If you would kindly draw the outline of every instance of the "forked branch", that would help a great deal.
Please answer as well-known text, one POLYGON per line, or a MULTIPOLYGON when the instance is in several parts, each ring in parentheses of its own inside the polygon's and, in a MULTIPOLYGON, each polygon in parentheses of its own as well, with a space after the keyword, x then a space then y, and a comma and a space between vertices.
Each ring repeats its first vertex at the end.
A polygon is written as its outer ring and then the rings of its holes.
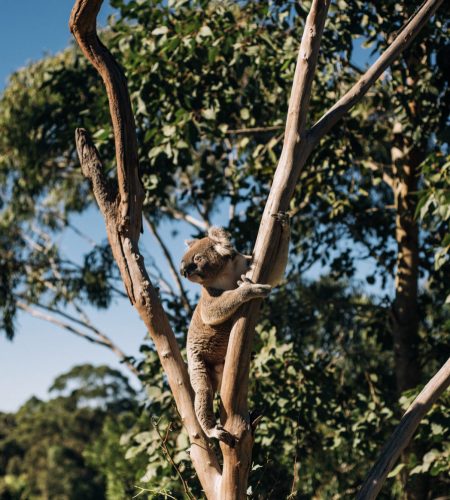
MULTIPOLYGON (((77 148, 84 175, 91 180, 95 196, 105 219, 108 237, 128 294, 152 336, 170 385, 183 422, 188 430, 191 441, 191 458, 208 499, 244 499, 253 441, 248 420, 247 395, 251 344, 260 304, 256 300, 241 308, 230 336, 221 395, 225 411, 223 420, 228 430, 239 438, 236 450, 221 444, 224 460, 222 477, 218 463, 197 421, 193 407, 193 397, 187 372, 174 335, 144 266, 138 246, 142 212, 143 190, 139 180, 135 126, 125 78, 121 69, 97 37, 95 26, 102 0, 77 0, 71 15, 70 28, 84 54, 93 64, 103 79, 107 91, 114 130, 117 166, 117 183, 111 183, 105 178, 98 153, 85 131, 80 129, 76 133, 77 148)), ((330 0, 313 0, 301 43, 290 101, 282 154, 276 170, 273 183, 263 216, 254 251, 255 265, 249 278, 262 283, 278 256, 273 254, 282 233, 272 215, 288 210, 301 171, 314 146, 320 139, 367 91, 384 70, 410 42, 443 0, 428 0, 400 33, 392 45, 345 96, 308 132, 306 123, 312 84, 324 25, 330 0)))
MULTIPOLYGON (((261 223, 254 252, 254 269, 250 277, 255 282, 266 282, 268 269, 273 266, 277 257, 274 253, 282 231, 272 216, 288 209, 301 166, 296 160, 300 151, 309 149, 305 135, 305 129, 313 79, 319 52, 321 38, 329 5, 329 0, 313 0, 306 22, 300 46, 289 105, 282 152, 261 223)), ((223 498, 227 498, 226 493, 239 477, 237 489, 243 495, 251 460, 251 452, 253 440, 248 419, 247 399, 249 370, 252 339, 260 305, 260 301, 253 300, 241 308, 231 333, 225 363, 221 394, 226 416, 223 422, 229 432, 238 437, 238 444, 235 450, 222 446, 224 461, 221 493, 223 498)))
POLYGON ((313 148, 327 132, 357 103, 362 99, 369 89, 381 75, 390 65, 411 43, 438 8, 442 4, 443 0, 426 0, 416 14, 409 19, 398 33, 392 43, 365 73, 361 77, 355 85, 326 112, 314 125, 309 132, 309 137, 313 148))
MULTIPOLYGON (((305 127, 312 81, 320 42, 320 38, 329 2, 325 0, 313 0, 306 24, 299 53, 290 102, 283 148, 265 208, 253 253, 255 266, 249 273, 249 278, 256 282, 265 282, 269 271, 274 266, 277 256, 273 253, 277 246, 281 233, 272 216, 281 211, 288 211, 299 176, 314 146, 349 109, 361 100, 370 87, 388 66, 411 42, 442 2, 442 0, 427 0, 419 11, 406 24, 393 43, 349 92, 330 109, 319 122, 306 132, 305 127)), ((239 309, 231 334, 227 353, 221 394, 226 416, 224 423, 228 431, 239 436, 249 436, 247 401, 249 365, 252 341, 260 305, 259 301, 252 301, 239 309)), ((222 482, 233 481, 237 466, 242 468, 243 454, 248 462, 251 455, 241 452, 239 457, 235 451, 222 447, 224 455, 223 478, 222 482)), ((251 438, 241 440, 239 444, 247 449, 251 449, 251 438)))

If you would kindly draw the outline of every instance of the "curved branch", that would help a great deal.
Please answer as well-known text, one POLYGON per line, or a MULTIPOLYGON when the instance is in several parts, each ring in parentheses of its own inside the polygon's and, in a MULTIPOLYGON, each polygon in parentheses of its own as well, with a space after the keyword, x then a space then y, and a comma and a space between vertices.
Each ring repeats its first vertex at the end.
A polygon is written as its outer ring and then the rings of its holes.
POLYGON ((186 367, 174 334, 144 265, 143 258, 137 247, 142 223, 142 212, 143 190, 138 177, 137 147, 133 116, 125 78, 122 71, 106 48, 100 43, 95 30, 96 18, 103 0, 76 0, 70 19, 70 28, 85 55, 92 63, 102 77, 107 91, 114 130, 118 175, 118 195, 114 196, 114 191, 104 177, 98 152, 85 130, 77 128, 76 135, 77 149, 83 174, 91 180, 95 197, 105 220, 107 235, 129 297, 145 324, 153 340, 166 375, 183 423, 187 429, 191 444, 190 452, 192 461, 204 490, 208 498, 215 498, 220 476, 220 468, 217 458, 199 424, 194 411, 193 394, 186 367))
POLYGON ((370 68, 366 71, 354 86, 327 112, 314 125, 310 130, 308 135, 312 145, 315 146, 320 140, 347 112, 352 107, 361 100, 369 89, 391 63, 398 57, 401 52, 407 48, 430 18, 436 11, 444 0, 427 0, 414 16, 409 19, 398 33, 395 39, 392 43, 370 68))
POLYGON ((111 340, 107 335, 100 331, 88 321, 82 321, 66 313, 44 305, 39 303, 34 303, 35 306, 46 310, 55 314, 63 317, 93 332, 98 338, 92 336, 75 327, 71 324, 63 321, 51 315, 42 312, 32 307, 28 304, 18 299, 16 303, 19 308, 37 318, 54 324, 90 342, 107 348, 114 352, 123 364, 125 364, 136 377, 139 377, 140 373, 133 364, 128 361, 128 356, 115 344, 111 340))
POLYGON ((104 83, 107 92, 114 134, 117 168, 117 180, 120 197, 119 226, 127 232, 132 241, 137 242, 141 228, 141 215, 144 193, 139 177, 138 152, 134 118, 133 116, 126 78, 122 69, 117 63, 112 55, 99 39, 96 32, 97 15, 104 0, 78 0, 75 4, 70 17, 69 27, 83 53, 99 73, 104 83))
POLYGON ((369 473, 357 496, 357 500, 371 500, 376 498, 382 487, 387 475, 390 471, 402 452, 409 443, 420 422, 436 401, 450 385, 450 357, 447 361, 427 384, 407 410, 388 442, 385 446, 379 458, 369 473))
POLYGON ((168 214, 174 218, 174 219, 183 221, 189 224, 195 228, 199 229, 206 232, 209 226, 205 221, 198 219, 180 210, 173 208, 165 207, 161 207, 161 211, 168 214))
POLYGON ((53 316, 43 313, 25 303, 21 301, 17 301, 16 304, 20 309, 39 319, 44 320, 69 331, 74 334, 91 342, 105 347, 109 347, 109 345, 103 341, 95 338, 89 335, 74 327, 68 323, 59 320, 53 316))

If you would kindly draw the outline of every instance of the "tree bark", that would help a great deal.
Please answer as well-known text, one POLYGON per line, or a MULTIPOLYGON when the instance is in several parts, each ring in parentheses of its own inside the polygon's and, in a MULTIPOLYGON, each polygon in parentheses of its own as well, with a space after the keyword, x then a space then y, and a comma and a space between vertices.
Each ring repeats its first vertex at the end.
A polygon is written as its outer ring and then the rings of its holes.
MULTIPOLYGON (((392 156, 394 169, 394 203, 396 212, 395 223, 395 237, 397 244, 397 258, 395 278, 395 295, 391 310, 391 327, 394 349, 394 365, 397 391, 399 398, 404 391, 415 387, 420 383, 422 370, 419 360, 419 319, 418 304, 419 256, 419 229, 415 216, 417 201, 416 194, 419 174, 418 169, 423 157, 415 147, 408 154, 400 129, 394 138, 395 145, 392 149, 392 156)), ((428 484, 427 478, 421 475, 409 478, 408 469, 404 468, 400 473, 404 491, 403 497, 408 500, 426 500, 427 496, 428 484)), ((408 449, 404 449, 402 461, 407 464, 411 453, 415 453, 419 459, 424 451, 416 444, 412 444, 408 449)))
MULTIPOLYGON (((254 267, 250 277, 254 282, 263 283, 267 282, 269 262, 273 264, 277 256, 273 254, 282 232, 271 215, 287 211, 301 170, 310 151, 309 145, 306 135, 306 123, 313 78, 315 71, 321 40, 330 0, 313 0, 310 11, 306 21, 298 56, 286 123, 283 148, 263 215, 254 251, 254 267)), ((241 308, 231 333, 226 358, 221 393, 223 408, 222 423, 239 441, 234 449, 221 445, 224 460, 221 487, 221 499, 228 500, 245 498, 248 473, 250 468, 253 439, 247 403, 249 367, 253 334, 260 306, 260 300, 252 300, 249 305, 241 308)))
POLYGON ((144 322, 153 340, 169 382, 182 421, 187 430, 191 442, 190 455, 201 483, 208 498, 216 498, 220 472, 218 461, 196 418, 193 403, 193 394, 186 367, 167 317, 147 273, 137 245, 142 225, 142 213, 143 191, 138 174, 137 145, 135 127, 125 76, 113 57, 98 39, 96 31, 96 18, 103 0, 77 0, 73 8, 69 26, 82 51, 95 67, 101 76, 107 90, 114 133, 117 167, 117 184, 105 177, 99 155, 85 130, 77 129, 76 134, 77 149, 83 174, 91 181, 95 197, 105 220, 108 238, 129 298, 144 322))
MULTIPOLYGON (((406 390, 416 387, 420 383, 422 372, 419 360, 419 306, 418 295, 419 273, 419 227, 415 217, 418 199, 417 192, 420 173, 420 165, 426 156, 427 146, 425 140, 413 142, 410 138, 404 136, 401 124, 397 122, 394 127, 394 139, 391 154, 394 176, 394 203, 396 211, 395 234, 397 245, 397 262, 395 280, 395 296, 392 306, 392 332, 394 347, 396 385, 399 396, 406 390)), ((427 500, 428 478, 421 474, 409 479, 406 467, 401 474, 405 492, 405 497, 409 500, 427 500)), ((404 58, 406 69, 404 85, 414 88, 418 79, 413 77, 426 62, 422 58, 409 54, 404 58)), ((407 111, 412 123, 420 127, 420 102, 411 101, 407 105, 407 111)), ((423 457, 424 451, 416 442, 403 453, 403 461, 407 464, 410 453, 415 453, 418 458, 423 457)), ((414 53, 421 54, 420 45, 414 53)))
MULTIPOLYGON (((307 132, 305 127, 312 79, 324 21, 329 2, 313 2, 301 44, 290 102, 283 147, 259 230, 253 254, 255 265, 247 276, 255 282, 265 282, 269 271, 274 265, 276 257, 274 251, 280 238, 280 232, 271 215, 281 211, 287 211, 300 173, 312 150, 320 140, 354 105, 360 101, 372 85, 392 62, 412 41, 427 21, 435 12, 443 0, 428 0, 406 24, 389 47, 348 92, 307 132)), ((252 438, 249 428, 247 402, 249 365, 252 341, 260 306, 260 301, 251 301, 238 311, 230 337, 225 364, 221 395, 224 408, 222 421, 227 430, 239 437, 238 447, 234 450, 221 446, 224 457, 222 488, 222 494, 234 484, 234 491, 242 491, 242 485, 247 474, 251 458, 252 438)), ((238 496, 226 496, 224 498, 242 498, 238 496)))
POLYGON ((418 169, 423 157, 415 148, 409 153, 405 153, 405 146, 401 129, 396 129, 394 135, 394 146, 391 151, 394 169, 394 203, 396 212, 395 225, 395 237, 397 244, 397 263, 395 277, 395 296, 392 308, 392 332, 394 343, 395 367, 397 390, 399 395, 406 390, 415 387, 420 381, 420 367, 418 355, 419 338, 418 333, 419 324, 418 303, 419 251, 419 232, 417 223, 414 216, 417 203, 415 197, 417 189, 418 169))

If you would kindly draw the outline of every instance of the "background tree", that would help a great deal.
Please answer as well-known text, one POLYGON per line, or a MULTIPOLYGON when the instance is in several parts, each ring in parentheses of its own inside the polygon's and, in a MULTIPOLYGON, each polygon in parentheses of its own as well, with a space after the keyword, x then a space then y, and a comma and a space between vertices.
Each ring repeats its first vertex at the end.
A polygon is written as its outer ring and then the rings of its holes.
POLYGON ((88 445, 96 441, 98 435, 101 431, 106 419, 122 419, 136 412, 137 406, 134 390, 130 387, 126 378, 119 372, 104 366, 79 365, 57 378, 50 390, 56 397, 46 402, 31 397, 15 414, 1 414, 0 445, 2 460, 0 471, 0 497, 7 499, 32 498, 87 498, 91 499, 105 498, 105 477, 99 472, 96 464, 89 464, 84 455, 88 445))

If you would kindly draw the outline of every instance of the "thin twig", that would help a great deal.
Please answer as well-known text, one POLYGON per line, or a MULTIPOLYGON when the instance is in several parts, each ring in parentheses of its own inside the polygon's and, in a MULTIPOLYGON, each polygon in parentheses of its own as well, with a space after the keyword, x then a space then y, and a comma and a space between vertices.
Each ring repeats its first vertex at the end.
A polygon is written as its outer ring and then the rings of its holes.
POLYGON ((109 348, 108 344, 89 335, 74 327, 68 323, 61 321, 54 317, 43 313, 31 307, 25 303, 21 301, 17 301, 16 304, 19 308, 33 316, 40 319, 47 321, 69 331, 74 334, 89 341, 89 342, 104 346, 109 348))
POLYGON ((204 221, 198 219, 189 214, 187 214, 180 210, 175 209, 171 207, 161 207, 161 211, 169 214, 177 220, 181 220, 185 222, 198 229, 205 231, 208 229, 208 224, 204 221))
POLYGON ((185 309, 188 314, 192 315, 193 311, 192 307, 187 297, 187 295, 182 283, 178 272, 174 263, 171 255, 167 247, 160 236, 154 224, 148 217, 144 215, 144 220, 148 228, 158 243, 169 267, 170 272, 179 290, 182 302, 185 309))
POLYGON ((172 465, 181 481, 186 494, 190 500, 195 500, 195 497, 193 496, 187 483, 183 477, 179 468, 176 464, 168 447, 167 443, 171 429, 172 424, 170 422, 167 428, 164 437, 161 434, 159 430, 158 423, 153 421, 153 425, 157 433, 161 440, 161 447, 165 454, 170 464, 172 465))
POLYGON ((250 128, 232 129, 228 129, 224 134, 231 135, 253 135, 251 134, 270 132, 284 129, 284 125, 280 124, 280 125, 256 127, 250 128))
POLYGON ((135 376, 139 377, 140 373, 133 364, 128 361, 128 356, 105 334, 92 324, 88 317, 77 304, 73 302, 74 306, 79 313, 83 315, 84 321, 65 312, 37 302, 32 303, 35 307, 43 309, 62 317, 89 330, 97 336, 98 338, 92 336, 85 333, 81 330, 68 323, 62 321, 53 316, 45 314, 32 307, 21 300, 17 300, 18 307, 35 317, 49 322, 69 331, 74 334, 86 339, 90 342, 98 344, 108 348, 117 355, 121 362, 126 365, 135 376))

